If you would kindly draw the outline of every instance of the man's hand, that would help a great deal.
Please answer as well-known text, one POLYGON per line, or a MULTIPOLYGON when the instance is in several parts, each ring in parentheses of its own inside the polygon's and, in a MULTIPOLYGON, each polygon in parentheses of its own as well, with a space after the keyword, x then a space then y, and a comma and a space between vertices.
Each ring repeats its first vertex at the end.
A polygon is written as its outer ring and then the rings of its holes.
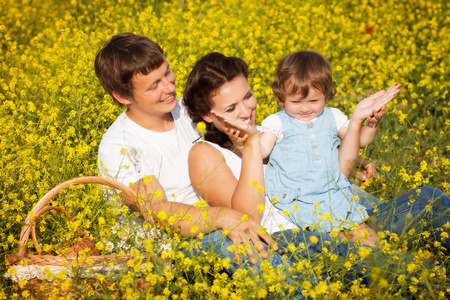
POLYGON ((383 107, 383 108, 376 112, 371 116, 367 118, 368 121, 367 126, 371 128, 378 126, 382 118, 385 114, 385 107, 383 107))
POLYGON ((363 186, 365 180, 374 176, 375 174, 375 168, 373 164, 369 161, 364 159, 363 161, 360 157, 356 163, 356 178, 361 181, 362 181, 361 186, 363 186))

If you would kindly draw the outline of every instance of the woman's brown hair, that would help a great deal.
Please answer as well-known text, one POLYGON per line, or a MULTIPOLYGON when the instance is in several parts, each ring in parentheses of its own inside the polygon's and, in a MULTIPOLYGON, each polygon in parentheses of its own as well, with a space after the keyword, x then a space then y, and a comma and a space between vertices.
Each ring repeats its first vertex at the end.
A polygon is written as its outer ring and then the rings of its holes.
MULTIPOLYGON (((228 57, 217 52, 213 52, 204 56, 197 61, 187 80, 183 95, 183 104, 187 107, 188 113, 193 122, 197 122, 204 121, 202 117, 209 114, 213 105, 212 98, 219 89, 226 83, 231 81, 238 76, 243 75, 246 79, 248 76, 248 66, 243 60, 237 57, 228 57)), ((224 147, 229 140, 228 136, 224 133, 220 131, 211 123, 207 123, 206 130, 205 139, 224 147)))

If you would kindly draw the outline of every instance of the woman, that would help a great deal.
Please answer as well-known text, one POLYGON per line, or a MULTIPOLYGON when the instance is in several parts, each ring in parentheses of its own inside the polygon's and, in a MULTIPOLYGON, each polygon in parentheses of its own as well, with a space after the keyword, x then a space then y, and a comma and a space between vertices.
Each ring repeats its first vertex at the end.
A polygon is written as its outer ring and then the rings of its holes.
MULTIPOLYGON (((310 231, 284 230, 293 228, 292 224, 287 220, 266 201, 263 191, 264 181, 263 167, 259 142, 259 134, 254 125, 257 101, 247 81, 248 71, 247 65, 240 58, 226 57, 218 53, 212 53, 205 56, 197 62, 188 79, 184 93, 183 101, 193 122, 207 122, 205 138, 206 143, 199 143, 193 146, 189 155, 189 172, 193 186, 211 206, 226 206, 243 212, 260 222, 278 242, 279 246, 289 252, 289 244, 307 245, 307 249, 296 253, 310 258, 312 254, 321 252, 325 248, 339 255, 345 255, 356 250, 354 243, 344 243, 341 238, 333 238, 329 234, 310 231), (241 146, 242 152, 233 144, 228 136, 241 134, 232 126, 237 126, 246 134, 237 143, 245 141, 241 146), (310 243, 311 237, 315 237, 320 243, 310 243), (229 126, 223 118, 234 125, 229 126), (262 204, 266 205, 264 214, 262 204)), ((449 214, 450 198, 439 190, 429 187, 422 187, 420 193, 414 190, 389 202, 378 205, 376 216, 374 208, 368 207, 368 214, 377 220, 377 231, 387 230, 398 235, 418 226, 420 220, 425 217, 436 216, 426 229, 436 229, 450 220, 449 214), (416 201, 410 203, 410 195, 415 195, 416 201), (426 205, 431 209, 427 212, 426 205)), ((449 240, 443 240, 443 245, 450 249, 449 240)), ((437 234, 436 239, 440 240, 441 236, 437 234)))

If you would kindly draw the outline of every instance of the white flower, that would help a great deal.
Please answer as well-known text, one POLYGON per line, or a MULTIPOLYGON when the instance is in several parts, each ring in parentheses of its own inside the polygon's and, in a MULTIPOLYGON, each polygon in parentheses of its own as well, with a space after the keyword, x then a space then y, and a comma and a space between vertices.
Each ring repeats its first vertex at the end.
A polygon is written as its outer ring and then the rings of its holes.
POLYGON ((107 242, 106 245, 106 249, 108 252, 112 252, 112 251, 114 248, 114 244, 111 242, 107 242))

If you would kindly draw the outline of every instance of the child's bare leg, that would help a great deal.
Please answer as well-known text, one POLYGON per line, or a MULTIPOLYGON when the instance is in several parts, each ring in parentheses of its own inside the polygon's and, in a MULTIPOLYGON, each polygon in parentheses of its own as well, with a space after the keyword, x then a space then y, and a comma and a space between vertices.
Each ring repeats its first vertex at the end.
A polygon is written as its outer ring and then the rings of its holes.
POLYGON ((351 229, 353 230, 339 232, 339 236, 346 238, 352 241, 356 241, 358 240, 363 244, 368 246, 375 247, 379 239, 377 234, 376 233, 371 227, 364 223, 360 223, 358 227, 351 229))

